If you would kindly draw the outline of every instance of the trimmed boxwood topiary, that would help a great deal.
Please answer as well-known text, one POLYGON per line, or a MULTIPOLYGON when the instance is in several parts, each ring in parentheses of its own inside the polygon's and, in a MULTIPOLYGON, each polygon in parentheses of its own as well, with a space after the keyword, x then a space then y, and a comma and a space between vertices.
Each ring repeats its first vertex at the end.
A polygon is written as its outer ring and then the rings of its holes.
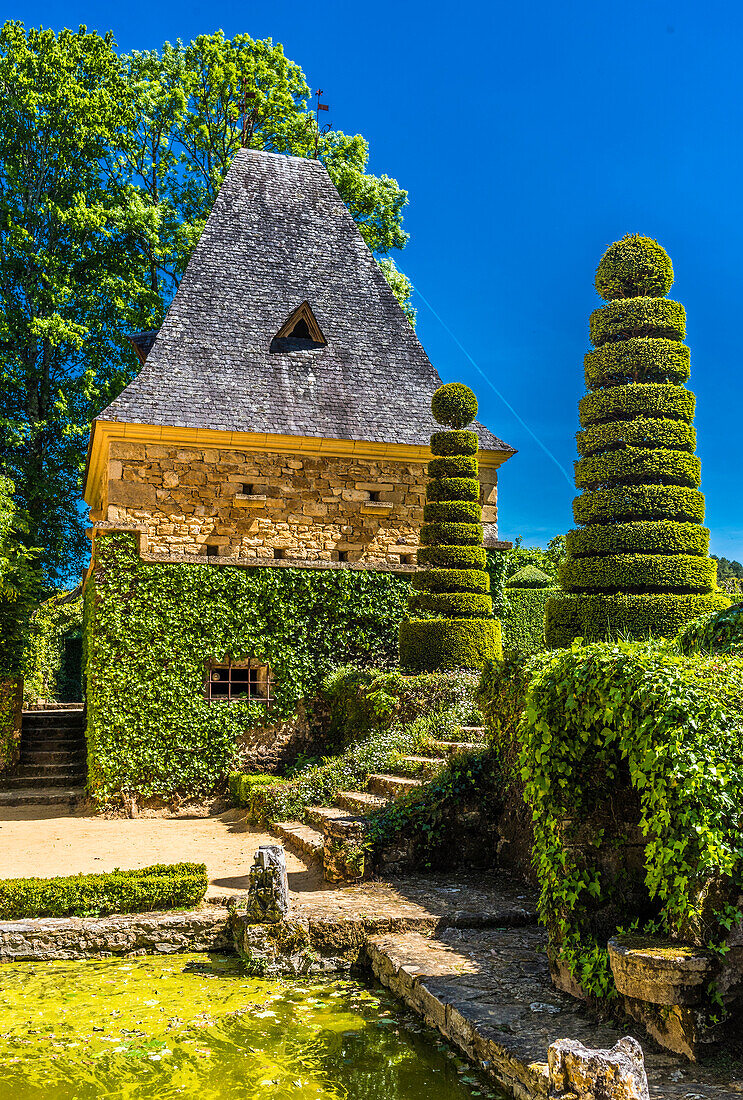
POLYGON ((543 571, 534 565, 526 565, 510 576, 505 582, 505 587, 512 588, 528 588, 532 589, 552 587, 554 584, 553 579, 543 571))
POLYGON ((429 462, 429 481, 417 564, 426 567, 413 577, 409 599, 410 618, 400 626, 400 661, 403 669, 412 673, 451 668, 482 668, 486 661, 501 658, 500 623, 494 619, 484 547, 477 458, 477 435, 464 429, 477 413, 477 399, 468 387, 452 383, 437 390, 432 400, 432 410, 438 422, 450 425, 452 432, 435 432, 431 438, 432 451, 440 455, 429 462))
POLYGON ((580 459, 575 465, 576 487, 586 491, 574 501, 574 516, 581 529, 568 533, 560 578, 564 591, 549 598, 545 611, 545 636, 549 647, 570 645, 577 636, 589 641, 619 637, 674 636, 685 622, 728 605, 728 598, 716 591, 716 564, 708 555, 709 531, 702 526, 705 499, 698 490, 701 474, 693 426, 695 397, 681 385, 689 378, 689 350, 681 341, 685 333, 684 307, 662 297, 672 285, 672 263, 657 242, 632 235, 610 247, 598 267, 596 288, 610 303, 591 314, 591 337, 597 349, 585 355, 585 377, 588 390, 579 407, 582 429, 577 436, 580 459))

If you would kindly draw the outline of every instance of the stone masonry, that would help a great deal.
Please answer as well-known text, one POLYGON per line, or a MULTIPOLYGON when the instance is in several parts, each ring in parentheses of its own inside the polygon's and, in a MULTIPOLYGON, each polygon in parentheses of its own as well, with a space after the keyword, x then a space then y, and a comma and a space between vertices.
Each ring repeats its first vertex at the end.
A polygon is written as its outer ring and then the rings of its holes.
MULTIPOLYGON (((142 551, 156 556, 194 558, 209 554, 257 564, 276 557, 317 563, 343 561, 382 565, 414 565, 425 494, 425 467, 423 463, 309 455, 294 457, 285 454, 208 448, 188 449, 174 445, 111 441, 105 522, 143 529, 142 551)), ((481 468, 484 523, 496 523, 496 469, 481 468)))

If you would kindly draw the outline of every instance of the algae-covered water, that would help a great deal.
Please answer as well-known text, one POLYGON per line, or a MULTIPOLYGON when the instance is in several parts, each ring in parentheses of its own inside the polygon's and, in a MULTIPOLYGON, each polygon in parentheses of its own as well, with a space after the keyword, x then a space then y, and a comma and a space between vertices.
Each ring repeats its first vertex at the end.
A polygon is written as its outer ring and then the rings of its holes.
POLYGON ((189 1096, 201 1100, 319 1100, 463 1100, 500 1097, 428 1030, 404 1012, 387 992, 368 988, 352 980, 276 982, 248 977, 237 959, 213 955, 182 955, 118 960, 18 964, 0 966, 0 1100, 101 1100, 167 1100, 189 1096))

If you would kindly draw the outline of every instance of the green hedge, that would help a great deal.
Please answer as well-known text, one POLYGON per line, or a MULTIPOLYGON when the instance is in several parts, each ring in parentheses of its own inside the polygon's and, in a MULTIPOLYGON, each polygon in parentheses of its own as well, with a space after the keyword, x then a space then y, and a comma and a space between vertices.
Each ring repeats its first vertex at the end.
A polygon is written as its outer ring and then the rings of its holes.
POLYGON ((488 617, 492 611, 492 602, 489 595, 469 592, 448 592, 412 591, 409 598, 409 606, 412 611, 426 611, 449 618, 467 618, 478 619, 488 617))
POLYGON ((705 502, 703 494, 697 489, 678 486, 656 485, 630 485, 603 489, 585 493, 574 500, 573 511, 576 524, 600 524, 633 520, 667 519, 700 523, 704 520, 705 502))
POLYGON ((0 880, 0 918, 10 920, 43 917, 81 916, 142 912, 196 907, 203 901, 208 885, 206 865, 193 863, 181 863, 172 865, 156 865, 140 869, 45 879, 35 878, 0 880))
POLYGON ((661 593, 657 594, 622 594, 609 595, 577 595, 565 594, 548 600, 545 609, 545 633, 551 647, 569 646, 579 636, 589 643, 608 638, 616 639, 623 638, 643 639, 652 636, 673 638, 686 623, 703 615, 729 607, 729 598, 722 593, 694 594, 661 593))
POLYGON ((695 523, 685 523, 668 520, 640 521, 626 523, 596 524, 567 533, 565 546, 567 555, 576 559, 591 555, 632 553, 641 551, 663 553, 703 555, 708 554, 710 531, 695 523))
POLYGON ((452 501, 456 500, 473 501, 480 501, 480 484, 478 478, 442 478, 429 481, 426 492, 427 501, 452 501))
POLYGON ((249 810, 249 820, 255 820, 253 810, 255 796, 265 788, 275 786, 285 781, 281 777, 264 773, 245 773, 235 772, 229 775, 228 785, 230 797, 235 805, 249 810))
POLYGON ((474 455, 478 453, 479 443, 477 434, 467 430, 448 430, 433 432, 430 438, 430 447, 432 454, 437 456, 452 455, 474 455))
POLYGON ((432 523, 422 525, 420 532, 420 539, 421 545, 474 546, 482 545, 483 537, 483 524, 467 523, 432 523))
POLYGON ((682 420, 688 423, 693 422, 696 400, 694 394, 680 386, 660 383, 633 383, 595 391, 584 396, 579 403, 580 424, 584 427, 610 420, 627 420, 638 416, 682 420))
POLYGON ((618 340, 651 335, 668 339, 684 341, 686 333, 686 316, 684 308, 680 303, 669 299, 653 297, 635 297, 615 300, 593 312, 590 317, 590 339, 595 347, 618 340))
POLYGON ((676 449, 693 453, 696 448, 696 432, 694 428, 681 421, 653 418, 639 418, 629 421, 617 421, 592 425, 576 435, 578 454, 585 457, 604 450, 625 446, 676 449))
POLYGON ((471 501, 452 500, 450 501, 437 501, 424 503, 424 523, 444 522, 461 523, 480 523, 482 511, 479 502, 471 501))
POLYGON ((582 458, 575 465, 575 481, 578 488, 593 489, 613 483, 645 483, 655 480, 695 488, 699 486, 701 479, 701 463, 698 456, 677 451, 660 448, 653 450, 634 447, 626 447, 621 450, 582 458))
MULTIPOLYGON (((678 647, 683 654, 688 655, 696 653, 708 654, 715 653, 734 654, 743 657, 743 603, 735 602, 727 609, 710 612, 688 624, 680 631, 675 640, 678 647)), ((738 600, 739 596, 731 596, 730 600, 738 600)))
POLYGON ((716 562, 709 558, 682 554, 615 554, 599 557, 567 558, 560 567, 560 579, 565 592, 600 590, 615 591, 661 591, 710 592, 715 588, 717 567, 716 562))
POLYGON ((10 679, 0 678, 0 773, 16 764, 18 758, 20 745, 22 698, 22 681, 18 679, 10 679))
POLYGON ((682 384, 690 378, 690 352, 688 347, 675 341, 658 338, 641 337, 606 344, 585 355, 584 362, 586 388, 593 389, 635 382, 670 382, 682 384))
POLYGON ((504 649, 524 655, 536 654, 545 649, 544 625, 546 603, 557 590, 556 586, 533 588, 507 587, 507 608, 502 623, 502 632, 504 649))
POLYGON ((411 577, 411 585, 413 589, 421 591, 438 592, 475 592, 488 593, 490 589, 490 578, 488 573, 483 570, 469 568, 467 569, 448 569, 420 570, 411 577))
POLYGON ((430 546, 422 547, 418 550, 417 557, 418 564, 425 567, 448 569, 474 569, 481 570, 485 568, 487 561, 486 552, 483 547, 469 546, 430 546))
POLYGON ((435 479, 454 478, 478 478, 478 462, 476 456, 451 454, 447 456, 433 458, 428 464, 428 476, 435 479))
POLYGON ((274 678, 274 700, 268 719, 272 723, 294 714, 299 699, 313 694, 330 669, 346 663, 389 663, 396 660, 398 626, 404 614, 409 584, 406 575, 371 571, 217 567, 205 564, 144 563, 136 552, 133 535, 119 533, 97 537, 95 565, 85 593, 85 638, 88 718, 89 782, 96 797, 103 800, 122 790, 159 797, 211 791, 230 770, 239 737, 250 727, 267 723, 266 709, 258 703, 205 701, 205 661, 252 657, 271 666, 274 678))
POLYGON ((412 672, 423 672, 446 668, 480 669, 487 660, 499 660, 502 654, 500 621, 493 619, 453 619, 410 620, 400 625, 400 658, 402 666, 412 672))
POLYGON ((527 565, 514 572, 505 582, 505 588, 545 588, 554 586, 553 578, 535 565, 527 565))
POLYGON ((595 284, 598 294, 606 300, 640 297, 660 297, 666 294, 673 284, 674 274, 670 257, 657 241, 639 234, 626 234, 622 239, 610 245, 602 257, 596 272, 595 284))

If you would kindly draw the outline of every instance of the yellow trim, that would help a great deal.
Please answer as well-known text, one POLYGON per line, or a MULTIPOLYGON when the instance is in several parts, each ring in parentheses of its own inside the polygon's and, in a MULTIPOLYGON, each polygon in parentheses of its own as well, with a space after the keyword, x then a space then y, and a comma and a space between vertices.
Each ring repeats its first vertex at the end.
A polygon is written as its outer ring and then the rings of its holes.
MULTIPOLYGON (((251 433, 95 420, 93 426, 83 491, 84 499, 94 511, 106 512, 107 502, 109 448, 112 442, 133 442, 231 450, 235 449, 251 452, 340 457, 419 463, 427 463, 431 457, 430 447, 425 446, 264 433, 251 433)), ((481 467, 497 468, 513 453, 505 451, 479 451, 478 458, 481 467)))

